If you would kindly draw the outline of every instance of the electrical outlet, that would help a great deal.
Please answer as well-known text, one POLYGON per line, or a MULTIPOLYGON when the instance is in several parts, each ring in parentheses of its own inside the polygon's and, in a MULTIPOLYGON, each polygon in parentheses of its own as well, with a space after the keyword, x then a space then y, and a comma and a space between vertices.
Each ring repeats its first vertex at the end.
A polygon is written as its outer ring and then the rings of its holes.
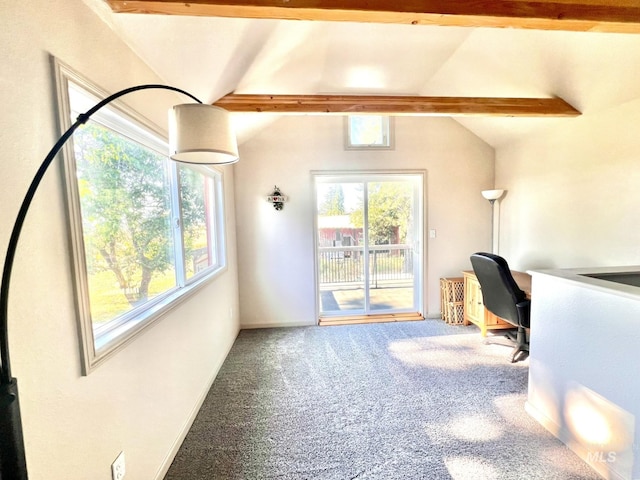
POLYGON ((123 480, 126 472, 125 467, 125 456, 123 450, 114 461, 111 466, 112 474, 112 480, 123 480))

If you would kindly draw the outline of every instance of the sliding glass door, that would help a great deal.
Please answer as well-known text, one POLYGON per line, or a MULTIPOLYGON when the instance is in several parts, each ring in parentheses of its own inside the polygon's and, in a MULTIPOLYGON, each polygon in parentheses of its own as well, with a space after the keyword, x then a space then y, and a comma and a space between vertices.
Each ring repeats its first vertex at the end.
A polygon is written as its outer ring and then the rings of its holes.
POLYGON ((317 211, 316 224, 318 291, 321 317, 331 317, 412 312, 421 312, 422 249, 422 174, 399 174, 314 175, 317 211))

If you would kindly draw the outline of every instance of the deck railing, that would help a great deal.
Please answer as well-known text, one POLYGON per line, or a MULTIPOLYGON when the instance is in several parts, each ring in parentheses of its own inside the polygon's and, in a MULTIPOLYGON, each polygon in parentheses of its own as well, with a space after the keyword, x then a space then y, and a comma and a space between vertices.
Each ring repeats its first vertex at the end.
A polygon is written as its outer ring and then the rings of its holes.
MULTIPOLYGON (((377 288, 380 284, 386 287, 411 284, 413 279, 414 265, 413 247, 405 245, 377 245, 369 248, 369 275, 370 287, 377 288)), ((361 284, 364 280, 364 248, 360 246, 353 247, 319 247, 319 280, 321 285, 332 284, 361 284)))

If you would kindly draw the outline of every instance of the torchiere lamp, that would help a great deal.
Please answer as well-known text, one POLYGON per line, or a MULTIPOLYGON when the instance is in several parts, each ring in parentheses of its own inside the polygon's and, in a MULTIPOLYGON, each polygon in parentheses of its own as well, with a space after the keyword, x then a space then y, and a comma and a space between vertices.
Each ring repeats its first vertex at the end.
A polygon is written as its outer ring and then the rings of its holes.
MULTIPOLYGON (((498 247, 495 244, 495 214, 494 209, 496 200, 500 199, 503 195, 505 191, 502 189, 496 189, 492 190, 485 190, 481 192, 484 198, 490 202, 492 210, 491 237, 492 253, 497 254, 498 247)), ((498 230, 498 243, 499 241, 499 228, 500 224, 499 219, 499 210, 498 212, 498 220, 497 224, 498 230)))
POLYGON ((221 108, 204 104, 190 93, 175 87, 156 84, 148 84, 128 88, 107 97, 79 117, 73 125, 61 136, 45 158, 32 181, 18 213, 9 242, 5 259, 0 294, 0 480, 24 480, 28 478, 18 392, 17 381, 11 374, 8 335, 8 297, 11 273, 19 237, 27 212, 37 189, 46 171, 62 147, 78 127, 87 122, 91 116, 107 104, 128 93, 148 89, 161 89, 170 90, 184 94, 198 103, 177 105, 169 112, 170 158, 182 162, 201 164, 226 164, 235 163, 238 159, 236 140, 230 125, 227 111, 221 108))

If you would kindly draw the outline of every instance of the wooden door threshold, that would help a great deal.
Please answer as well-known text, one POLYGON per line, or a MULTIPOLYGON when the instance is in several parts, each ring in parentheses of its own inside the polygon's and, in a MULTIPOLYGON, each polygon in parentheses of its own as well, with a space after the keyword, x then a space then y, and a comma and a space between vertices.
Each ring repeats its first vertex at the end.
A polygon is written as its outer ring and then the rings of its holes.
POLYGON ((319 322, 319 326, 329 326, 354 324, 377 323, 391 322, 412 321, 417 321, 424 320, 423 314, 418 313, 400 313, 396 314, 377 314, 361 315, 337 317, 320 317, 319 322))

